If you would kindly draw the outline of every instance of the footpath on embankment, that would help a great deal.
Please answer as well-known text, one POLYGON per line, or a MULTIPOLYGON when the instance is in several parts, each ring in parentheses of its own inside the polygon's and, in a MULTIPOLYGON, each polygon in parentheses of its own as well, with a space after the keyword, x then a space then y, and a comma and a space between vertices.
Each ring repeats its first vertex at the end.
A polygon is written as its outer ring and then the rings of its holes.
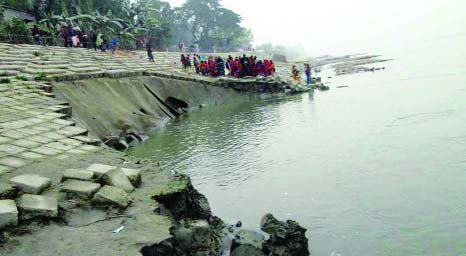
MULTIPOLYGON (((129 158, 102 143, 102 139, 111 146, 130 144, 132 140, 140 140, 141 134, 182 113, 185 109, 206 104, 219 104, 239 93, 261 92, 268 93, 286 93, 286 82, 273 79, 215 79, 184 74, 172 66, 164 63, 148 63, 136 55, 112 56, 108 54, 97 54, 91 50, 23 45, 0 44, 0 255, 220 255, 231 250, 234 255, 308 255, 306 231, 295 222, 281 222, 268 215, 263 218, 262 230, 271 235, 268 239, 257 233, 228 227, 223 221, 212 214, 207 199, 193 188, 188 176, 161 170, 154 162, 129 158)), ((295 88, 296 93, 308 88, 295 88)))

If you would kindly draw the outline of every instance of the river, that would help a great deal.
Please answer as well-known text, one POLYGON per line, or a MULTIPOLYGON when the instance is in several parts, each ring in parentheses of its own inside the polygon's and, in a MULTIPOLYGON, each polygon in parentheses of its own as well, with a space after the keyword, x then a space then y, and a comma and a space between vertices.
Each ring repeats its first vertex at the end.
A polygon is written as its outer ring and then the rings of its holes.
POLYGON ((247 228, 258 229, 260 218, 269 211, 281 219, 294 219, 307 228, 312 255, 354 256, 369 255, 466 255, 466 60, 465 35, 451 35, 380 50, 384 57, 396 60, 378 65, 387 67, 384 71, 343 76, 322 75, 332 90, 277 99, 252 100, 205 108, 199 111, 188 114, 158 130, 151 139, 133 150, 132 155, 157 158, 165 168, 190 175, 196 188, 208 197, 214 213, 227 221, 241 220, 247 228), (341 89, 335 86, 350 86, 341 89))

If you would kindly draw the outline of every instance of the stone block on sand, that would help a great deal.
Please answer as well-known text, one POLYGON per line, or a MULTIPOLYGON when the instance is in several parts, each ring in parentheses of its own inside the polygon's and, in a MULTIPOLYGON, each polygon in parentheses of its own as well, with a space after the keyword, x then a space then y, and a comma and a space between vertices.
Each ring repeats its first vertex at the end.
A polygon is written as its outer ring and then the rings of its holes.
POLYGON ((101 185, 97 183, 87 182, 89 181, 71 180, 67 180, 61 184, 61 191, 66 192, 68 196, 75 196, 83 198, 89 198, 101 188, 101 185))
POLYGON ((10 226, 14 226, 18 225, 18 212, 15 201, 11 200, 0 200, 0 230, 6 227, 10 226))
POLYGON ((130 200, 127 193, 123 190, 119 188, 111 186, 105 186, 97 193, 96 193, 93 200, 94 204, 101 205, 109 205, 116 206, 121 208, 125 208, 129 205, 130 201, 130 200))
POLYGON ((85 170, 70 169, 66 170, 62 178, 62 181, 69 179, 81 180, 85 181, 89 181, 93 179, 94 173, 91 171, 85 170))
POLYGON ((100 164, 93 164, 87 168, 88 171, 92 171, 94 173, 94 177, 97 178, 102 176, 108 172, 117 168, 118 167, 108 165, 100 164))
POLYGON ((50 179, 48 178, 37 175, 29 174, 26 174, 14 177, 10 180, 11 184, 19 189, 25 193, 34 194, 39 194, 46 188, 50 186, 50 179))
POLYGON ((119 188, 123 189, 125 192, 130 193, 134 191, 134 188, 127 176, 125 175, 121 169, 116 169, 109 171, 103 175, 102 179, 105 184, 119 188))
POLYGON ((56 198, 37 195, 24 194, 26 195, 21 196, 18 202, 18 208, 20 212, 21 219, 26 220, 38 217, 54 218, 58 216, 58 202, 56 198))
POLYGON ((141 185, 142 178, 141 180, 142 171, 139 169, 121 168, 121 169, 123 172, 128 178, 134 187, 139 187, 140 183, 141 185))

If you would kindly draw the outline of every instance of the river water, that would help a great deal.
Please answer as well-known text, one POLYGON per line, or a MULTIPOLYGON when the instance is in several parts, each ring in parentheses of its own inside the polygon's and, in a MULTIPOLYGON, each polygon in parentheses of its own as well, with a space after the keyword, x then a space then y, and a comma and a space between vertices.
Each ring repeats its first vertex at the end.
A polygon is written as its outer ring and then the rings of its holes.
POLYGON ((330 74, 324 74, 324 79, 331 87, 331 91, 306 94, 278 99, 252 100, 205 108, 174 121, 157 131, 150 140, 133 150, 132 155, 157 159, 166 168, 190 175, 196 188, 207 196, 215 214, 227 221, 242 220, 246 227, 256 230, 263 214, 269 212, 281 219, 294 219, 307 228, 312 255, 412 255, 466 255, 466 51, 464 34, 428 40, 382 50, 385 58, 395 58, 391 62, 375 65, 387 67, 385 71, 327 78, 330 74), (350 86, 341 89, 335 86, 350 86))

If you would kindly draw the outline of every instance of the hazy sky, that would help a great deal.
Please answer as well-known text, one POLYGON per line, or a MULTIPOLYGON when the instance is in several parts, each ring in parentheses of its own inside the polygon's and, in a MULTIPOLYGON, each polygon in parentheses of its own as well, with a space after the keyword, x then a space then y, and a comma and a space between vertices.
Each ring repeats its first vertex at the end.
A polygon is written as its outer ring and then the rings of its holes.
MULTIPOLYGON (((253 30, 256 44, 266 42, 291 46, 301 45, 314 54, 329 53, 343 53, 359 51, 371 51, 375 49, 397 45, 401 45, 415 41, 443 35, 466 33, 466 0, 318 0, 223 0, 222 4, 240 14, 244 20, 243 25, 253 30)), ((184 0, 168 0, 172 5, 178 6, 185 2, 184 0)))

